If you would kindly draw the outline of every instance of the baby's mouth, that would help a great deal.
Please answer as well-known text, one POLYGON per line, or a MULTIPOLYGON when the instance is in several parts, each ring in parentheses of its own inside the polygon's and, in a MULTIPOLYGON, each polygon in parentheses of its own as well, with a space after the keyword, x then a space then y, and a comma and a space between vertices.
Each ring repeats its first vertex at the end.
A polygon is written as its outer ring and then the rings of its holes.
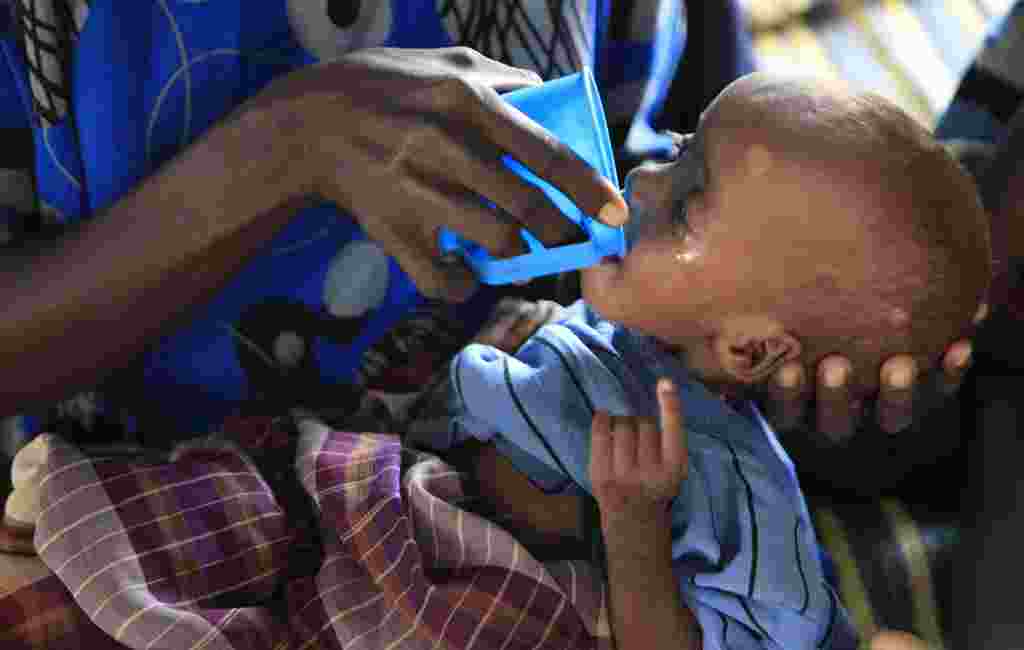
POLYGON ((691 230, 687 211, 685 207, 678 211, 672 220, 673 235, 681 240, 692 231, 691 230))

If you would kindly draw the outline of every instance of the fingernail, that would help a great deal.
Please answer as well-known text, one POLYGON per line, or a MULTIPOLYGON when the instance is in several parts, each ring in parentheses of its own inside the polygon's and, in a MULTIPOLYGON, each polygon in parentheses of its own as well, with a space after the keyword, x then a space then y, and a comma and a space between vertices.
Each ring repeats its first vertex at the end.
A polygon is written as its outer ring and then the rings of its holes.
POLYGON ((779 384, 784 388, 788 389, 796 387, 799 381, 800 372, 797 368, 791 367, 787 367, 782 369, 779 375, 779 384))
POLYGON ((970 360, 972 351, 972 347, 968 344, 958 351, 954 359, 954 364, 957 369, 961 370, 965 368, 970 360))
POLYGON ((674 387, 672 381, 668 379, 660 379, 657 384, 657 388, 659 392, 666 393, 670 393, 674 387))
POLYGON ((622 226, 628 219, 628 207, 617 190, 615 190, 616 200, 610 201, 601 208, 598 214, 598 219, 605 224, 612 226, 622 226))
POLYGON ((847 376, 847 371, 845 367, 837 366, 832 366, 827 369, 825 373, 825 385, 831 388, 839 388, 845 383, 847 376))
POLYGON ((979 307, 974 317, 973 322, 976 326, 977 325, 984 321, 988 314, 989 308, 988 304, 983 302, 979 307))
POLYGON ((913 375, 912 369, 907 367, 898 367, 890 372, 889 379, 890 386, 897 389, 905 389, 909 387, 912 381, 913 375))

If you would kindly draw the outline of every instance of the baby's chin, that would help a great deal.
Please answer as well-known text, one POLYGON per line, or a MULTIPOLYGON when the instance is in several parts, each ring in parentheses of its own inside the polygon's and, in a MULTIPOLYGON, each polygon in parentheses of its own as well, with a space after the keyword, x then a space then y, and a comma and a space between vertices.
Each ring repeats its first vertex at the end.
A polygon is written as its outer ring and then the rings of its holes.
POLYGON ((621 261, 607 259, 598 264, 581 270, 581 293, 586 303, 605 318, 612 320, 619 320, 621 310, 616 307, 614 298, 617 294, 615 287, 622 271, 621 261))

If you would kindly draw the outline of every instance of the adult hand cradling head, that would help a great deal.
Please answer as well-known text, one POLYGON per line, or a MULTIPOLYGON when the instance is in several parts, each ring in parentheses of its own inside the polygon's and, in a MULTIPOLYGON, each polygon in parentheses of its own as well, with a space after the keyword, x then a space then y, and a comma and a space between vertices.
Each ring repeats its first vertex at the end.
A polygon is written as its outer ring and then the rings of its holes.
POLYGON ((475 277, 462 265, 447 265, 437 258, 437 230, 443 225, 484 246, 493 257, 506 257, 527 251, 518 231, 524 227, 548 245, 567 243, 580 234, 539 189, 521 180, 500 161, 508 153, 564 192, 583 210, 609 225, 620 226, 627 220, 627 207, 615 187, 552 135, 499 97, 499 93, 542 83, 535 73, 503 65, 464 47, 433 50, 370 49, 354 53, 335 62, 300 70, 272 84, 261 100, 282 103, 300 145, 306 192, 333 201, 356 217, 368 234, 392 254, 426 296, 465 300, 475 288, 475 277), (485 208, 481 196, 494 202, 503 214, 485 208))

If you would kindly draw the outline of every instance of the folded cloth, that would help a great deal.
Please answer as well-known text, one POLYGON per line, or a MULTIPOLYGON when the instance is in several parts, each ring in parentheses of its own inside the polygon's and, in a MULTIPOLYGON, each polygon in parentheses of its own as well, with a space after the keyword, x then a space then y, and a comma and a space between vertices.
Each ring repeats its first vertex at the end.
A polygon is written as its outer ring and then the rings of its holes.
POLYGON ((449 648, 611 648, 602 578, 590 564, 579 560, 541 563, 503 528, 460 507, 465 497, 461 475, 435 456, 405 450, 397 436, 334 432, 313 421, 302 422, 297 468, 300 480, 316 502, 324 527, 325 559, 317 578, 294 581, 289 585, 290 622, 300 638, 334 647, 334 639, 342 639, 344 647, 367 650, 400 644, 410 649, 443 646, 449 648))
POLYGON ((255 606, 271 598, 278 586, 294 536, 269 487, 246 456, 231 443, 200 445, 180 451, 171 462, 149 462, 126 456, 90 457, 56 435, 39 436, 47 448, 40 475, 40 509, 34 539, 37 552, 93 623, 119 642, 133 648, 272 648, 287 641, 287 631, 265 607, 255 606))
POLYGON ((91 622, 123 645, 151 650, 189 648, 249 650, 420 648, 611 648, 602 576, 585 561, 540 562, 503 528, 460 507, 466 498, 461 476, 438 458, 405 450, 396 435, 337 433, 313 418, 300 420, 297 440, 280 435, 278 420, 250 418, 229 423, 221 438, 179 448, 170 459, 148 461, 124 457, 91 457, 57 436, 45 435, 46 452, 40 466, 40 509, 34 538, 39 555, 91 622), (250 443, 273 449, 269 455, 295 459, 293 480, 310 497, 323 552, 300 558, 292 551, 308 541, 291 516, 302 508, 280 507, 276 493, 285 490, 285 476, 265 481, 258 467, 273 472, 273 465, 248 454, 243 447, 250 443), (315 564, 297 570, 294 565, 312 558, 315 564))

